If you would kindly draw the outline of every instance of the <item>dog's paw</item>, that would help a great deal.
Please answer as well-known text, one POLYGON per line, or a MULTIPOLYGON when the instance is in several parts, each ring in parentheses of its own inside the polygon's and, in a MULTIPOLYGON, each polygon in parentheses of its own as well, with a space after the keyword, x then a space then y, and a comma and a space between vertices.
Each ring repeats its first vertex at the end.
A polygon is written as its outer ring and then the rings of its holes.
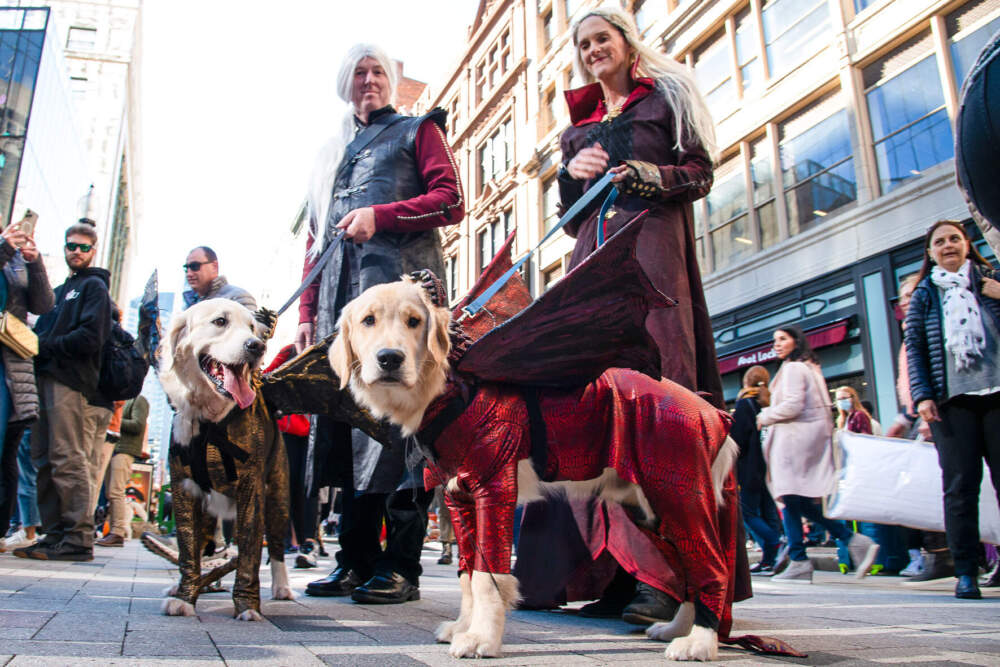
POLYGON ((194 605, 177 598, 172 597, 163 601, 161 608, 163 614, 170 616, 195 616, 196 614, 194 605))
POLYGON ((488 639, 469 632, 460 632, 453 636, 449 653, 453 658, 468 658, 501 657, 501 643, 499 639, 488 639))
POLYGON ((668 646, 665 652, 665 657, 670 660, 681 661, 711 661, 716 659, 718 654, 718 643, 716 631, 700 626, 694 626, 689 635, 674 639, 668 646))
POLYGON ((467 622, 463 624, 460 620, 441 622, 435 630, 435 638, 438 643, 450 643, 455 635, 466 630, 468 626, 467 622))
POLYGON ((163 594, 164 597, 172 597, 176 595, 179 590, 179 584, 175 584, 171 586, 164 589, 163 594))
POLYGON ((257 611, 252 609, 248 609, 235 616, 236 620, 245 621, 262 621, 263 619, 262 615, 257 611))
POLYGON ((274 586, 272 589, 272 600, 295 600, 296 598, 295 594, 290 586, 274 586))
POLYGON ((683 602, 672 620, 665 622, 658 622, 647 628, 646 635, 650 638, 655 640, 668 642, 679 637, 683 637, 689 635, 693 627, 694 613, 694 608, 692 602, 683 602))

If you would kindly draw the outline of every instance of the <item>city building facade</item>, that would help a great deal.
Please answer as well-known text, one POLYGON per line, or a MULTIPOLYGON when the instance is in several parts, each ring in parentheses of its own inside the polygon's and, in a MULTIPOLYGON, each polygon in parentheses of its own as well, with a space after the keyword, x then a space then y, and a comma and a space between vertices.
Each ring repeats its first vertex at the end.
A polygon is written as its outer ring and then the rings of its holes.
MULTIPOLYGON (((727 399, 735 399, 743 369, 756 362, 777 369, 768 345, 775 326, 800 324, 818 348, 830 387, 849 384, 874 403, 879 419, 889 421, 898 409, 894 386, 900 331, 892 310, 900 281, 919 267, 923 233, 939 218, 969 219, 968 211, 955 185, 953 128, 963 80, 981 49, 1000 26, 999 0, 626 0, 645 41, 691 68, 715 118, 720 155, 711 194, 695 204, 695 234, 727 399)), ((569 123, 563 92, 575 86, 569 25, 585 8, 600 4, 591 0, 481 0, 460 65, 426 91, 420 104, 449 110, 449 137, 461 168, 468 201, 467 220, 443 234, 452 300, 461 298, 510 231, 515 233, 515 259, 537 244, 556 219, 559 136, 569 123)), ((573 240, 557 234, 533 258, 525 275, 536 296, 562 276, 573 240)))
POLYGON ((66 271, 62 250, 63 220, 75 220, 83 197, 87 192, 90 181, 90 172, 66 76, 63 52, 50 10, 46 7, 26 9, 0 7, 0 123, 0 221, 3 225, 22 218, 28 208, 39 214, 36 239, 51 277, 57 282, 66 271))
POLYGON ((99 235, 98 264, 111 270, 111 296, 120 303, 126 292, 126 281, 142 217, 142 174, 140 97, 141 45, 141 0, 49 0, 38 2, 19 0, 0 0, 0 5, 15 7, 48 7, 51 14, 48 30, 63 52, 63 79, 68 82, 77 127, 82 142, 90 179, 76 196, 78 203, 70 214, 62 213, 44 221, 61 230, 80 217, 89 217, 96 222, 99 235))

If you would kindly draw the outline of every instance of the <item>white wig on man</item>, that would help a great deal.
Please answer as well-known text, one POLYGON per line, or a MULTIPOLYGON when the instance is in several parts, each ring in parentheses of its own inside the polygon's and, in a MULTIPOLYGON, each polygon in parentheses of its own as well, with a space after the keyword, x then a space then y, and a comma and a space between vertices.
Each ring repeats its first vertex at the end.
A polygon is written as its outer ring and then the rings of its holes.
POLYGON ((349 105, 343 114, 338 132, 325 145, 318 154, 310 179, 307 199, 309 220, 314 239, 310 252, 310 256, 317 256, 323 249, 327 218, 335 176, 346 147, 355 136, 354 116, 356 112, 352 102, 352 92, 355 67, 367 57, 375 59, 385 72, 389 83, 389 101, 394 103, 398 80, 394 63, 380 47, 371 44, 361 43, 351 47, 345 56, 337 77, 337 94, 349 105))

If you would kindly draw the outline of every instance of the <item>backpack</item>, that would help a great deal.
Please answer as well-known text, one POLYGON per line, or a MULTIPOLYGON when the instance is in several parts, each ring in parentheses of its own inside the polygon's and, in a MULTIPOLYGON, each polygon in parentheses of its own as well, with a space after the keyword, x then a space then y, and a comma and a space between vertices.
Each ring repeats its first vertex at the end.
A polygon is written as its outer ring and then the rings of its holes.
POLYGON ((112 322, 111 330, 102 350, 100 371, 98 381, 98 390, 105 399, 113 401, 133 399, 140 394, 149 366, 148 362, 136 347, 134 337, 126 331, 116 322, 112 322))

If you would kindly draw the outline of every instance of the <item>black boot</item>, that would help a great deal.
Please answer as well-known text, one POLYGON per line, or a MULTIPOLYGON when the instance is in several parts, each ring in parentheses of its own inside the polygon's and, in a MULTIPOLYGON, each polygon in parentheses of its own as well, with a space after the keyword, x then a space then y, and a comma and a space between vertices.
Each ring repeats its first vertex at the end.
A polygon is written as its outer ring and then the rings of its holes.
POLYGON ((635 625, 641 625, 645 626, 660 622, 667 622, 672 621, 679 607, 679 603, 665 593, 643 582, 638 582, 636 588, 636 594, 632 601, 623 611, 622 618, 625 622, 635 625))
POLYGON ((605 589, 600 599, 581 607, 578 613, 581 617, 594 618, 619 618, 635 596, 636 586, 636 579, 619 566, 611 582, 605 589))
POLYGON ((981 599, 981 592, 977 584, 975 576, 967 575, 959 575, 955 591, 955 597, 961 599, 981 599))
POLYGON ((452 543, 448 542, 442 542, 442 553, 437 563, 441 565, 447 565, 451 564, 453 560, 452 549, 452 543))

